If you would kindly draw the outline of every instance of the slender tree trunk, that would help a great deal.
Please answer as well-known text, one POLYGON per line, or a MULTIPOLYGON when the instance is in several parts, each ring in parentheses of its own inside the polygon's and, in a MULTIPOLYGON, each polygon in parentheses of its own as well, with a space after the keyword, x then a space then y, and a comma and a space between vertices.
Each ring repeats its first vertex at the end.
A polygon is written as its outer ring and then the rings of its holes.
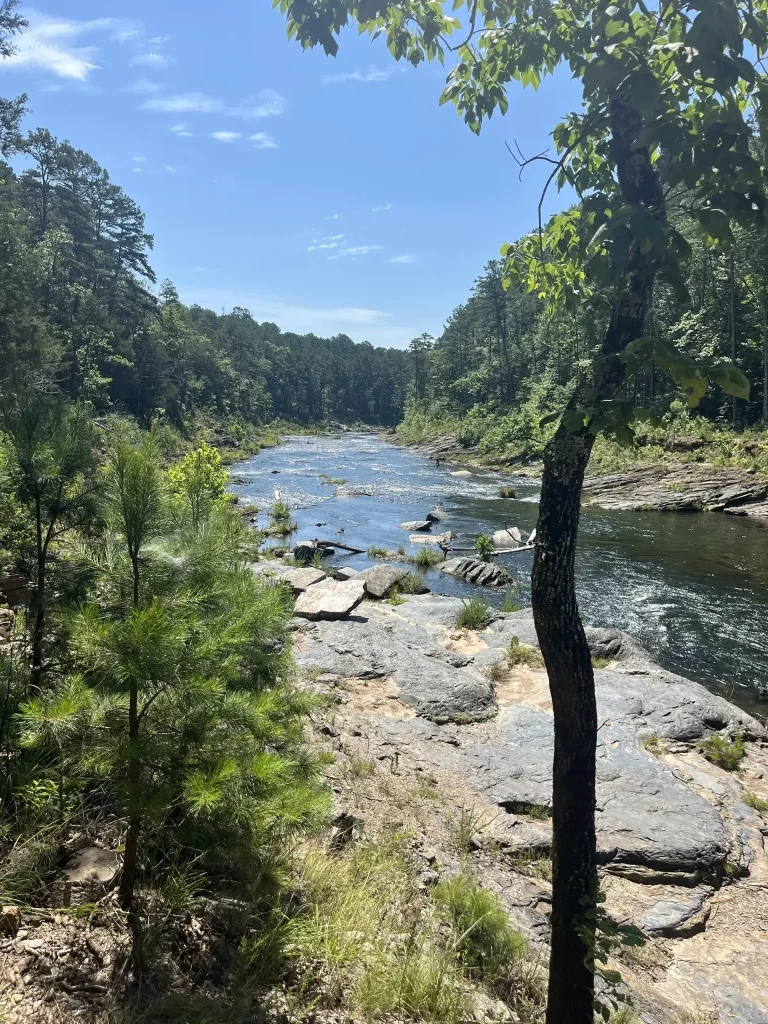
POLYGON ((40 496, 36 494, 35 499, 36 559, 37 559, 36 576, 36 588, 34 596, 34 610, 32 626, 32 662, 31 673, 32 683, 35 688, 39 688, 41 684, 45 637, 46 568, 46 553, 43 536, 42 514, 40 496))
MULTIPOLYGON (((140 786, 141 782, 140 774, 141 770, 139 744, 138 678, 132 677, 130 681, 129 704, 129 739, 127 777, 129 822, 124 844, 123 864, 119 890, 119 900, 121 908, 129 913, 129 923, 134 939, 134 952, 136 952, 140 936, 139 920, 133 908, 138 862, 138 846, 141 828, 140 786)), ((135 610, 139 608, 140 588, 138 553, 131 549, 130 553, 133 581, 133 605, 135 610)))
POLYGON ((762 415, 762 421, 764 425, 768 422, 768 312, 766 308, 768 297, 764 291, 762 304, 763 334, 763 392, 762 415))
MULTIPOLYGON (((587 429, 572 434, 561 424, 546 449, 532 580, 532 603, 535 626, 549 676, 554 722, 552 939, 546 1024, 593 1024, 594 978, 591 962, 595 919, 587 913, 594 908, 597 884, 595 825, 595 799, 597 716, 591 656, 578 609, 575 590, 575 556, 583 479, 595 438, 587 429)), ((570 402, 572 409, 585 406, 593 393, 611 398, 626 379, 619 355, 630 342, 643 336, 656 273, 654 263, 635 246, 631 246, 624 285, 591 379, 579 384, 570 402)), ((645 204, 661 222, 665 218, 663 195, 647 150, 632 148, 642 121, 637 113, 620 94, 611 102, 609 114, 619 182, 625 202, 645 204)))
MULTIPOLYGON (((731 359, 735 364, 736 358, 736 297, 734 255, 731 251, 729 265, 730 318, 731 359)), ((737 401, 735 394, 732 399, 732 424, 734 431, 737 429, 737 416, 738 412, 737 401)))

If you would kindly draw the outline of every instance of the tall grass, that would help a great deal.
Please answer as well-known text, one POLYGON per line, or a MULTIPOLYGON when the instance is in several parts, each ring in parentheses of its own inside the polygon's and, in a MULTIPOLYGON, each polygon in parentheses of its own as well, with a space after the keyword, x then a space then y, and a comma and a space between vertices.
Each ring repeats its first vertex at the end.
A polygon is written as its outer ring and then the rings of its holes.
POLYGON ((457 615, 456 622, 456 627, 474 630, 481 630, 485 628, 490 620, 491 610, 487 602, 478 598, 471 598, 462 601, 461 607, 457 615))

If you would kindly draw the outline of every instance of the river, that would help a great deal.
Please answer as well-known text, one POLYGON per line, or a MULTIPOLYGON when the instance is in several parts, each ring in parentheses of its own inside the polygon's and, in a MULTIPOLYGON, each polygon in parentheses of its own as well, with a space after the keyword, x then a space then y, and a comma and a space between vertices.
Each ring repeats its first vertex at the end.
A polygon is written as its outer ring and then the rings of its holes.
MULTIPOLYGON (((584 619, 589 625, 618 627, 633 635, 664 666, 696 680, 750 712, 764 717, 768 709, 768 530, 741 518, 712 513, 668 514, 649 512, 608 512, 586 506, 582 513, 577 559, 578 600, 584 619)), ((453 531, 456 545, 470 546, 478 534, 513 525, 530 532, 537 519, 538 483, 528 478, 473 468, 470 476, 451 475, 468 467, 435 462, 369 434, 346 434, 312 437, 288 437, 283 443, 231 468, 231 489, 243 503, 254 503, 266 511, 278 488, 299 527, 294 539, 334 539, 364 550, 373 545, 393 550, 403 543, 410 554, 420 550, 397 524, 422 518, 439 497, 449 515, 444 527, 453 531), (371 492, 370 496, 340 498, 322 474, 371 492), (500 499, 497 492, 501 485, 513 486, 519 500, 500 499)), ((502 603, 505 592, 474 587, 433 569, 427 575, 427 584, 436 593, 483 596, 492 603, 502 603)), ((499 558, 517 582, 519 604, 529 602, 532 551, 499 558)), ((362 568, 370 564, 366 556, 339 553, 333 562, 362 568)), ((258 518, 266 526, 266 513, 258 518)))

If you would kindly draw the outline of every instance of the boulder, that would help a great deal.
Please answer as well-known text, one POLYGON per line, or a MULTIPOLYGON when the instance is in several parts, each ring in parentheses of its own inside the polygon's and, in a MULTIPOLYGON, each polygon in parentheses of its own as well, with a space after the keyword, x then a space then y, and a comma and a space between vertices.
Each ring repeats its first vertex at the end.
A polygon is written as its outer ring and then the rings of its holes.
POLYGON ((425 519, 431 522, 437 522, 442 521, 448 518, 447 512, 441 506, 437 506, 426 514, 425 519))
POLYGON ((0 934, 8 934, 15 935, 18 931, 22 922, 22 913, 19 907, 13 906, 3 906, 0 912, 0 934))
POLYGON ((471 557, 449 559, 440 566, 440 571, 482 586, 497 587, 507 585, 510 581, 510 576, 502 566, 491 563, 487 563, 471 557))
POLYGON ((459 470, 455 471, 451 471, 451 476, 456 477, 469 477, 472 475, 470 471, 466 470, 459 470))
POLYGON ((353 579, 348 581, 327 581, 316 584, 302 593, 296 601, 294 612, 296 616, 313 620, 330 620, 346 618, 365 598, 365 583, 361 580, 353 579))
POLYGON ((492 537, 494 547, 499 548, 513 548, 522 547, 525 542, 521 531, 516 527, 495 531, 492 537))
POLYGON ((328 577, 324 571, 310 567, 304 568, 291 568, 281 572, 278 578, 282 582, 290 586, 295 596, 328 577))
POLYGON ((674 893, 672 898, 662 899, 650 907, 638 921, 638 926, 643 933, 649 936, 678 937, 686 937, 704 930, 709 914, 709 908, 706 904, 706 900, 712 893, 708 890, 696 889, 682 894, 674 893))
POLYGON ((453 533, 447 530, 445 533, 437 535, 413 534, 409 535, 409 542, 416 544, 430 544, 432 545, 449 544, 453 538, 453 533))
POLYGON ((426 531, 431 529, 432 521, 427 519, 427 520, 410 521, 399 524, 399 528, 410 531, 426 531))
POLYGON ((359 574, 358 578, 364 581, 367 594, 376 599, 382 599, 390 595, 392 590, 399 581, 408 574, 408 570, 400 566, 383 564, 374 566, 359 574))
POLYGON ((74 852, 68 859, 52 883, 52 895, 54 902, 62 906, 71 906, 98 901, 103 898, 116 877, 120 864, 119 854, 93 845, 74 852))
POLYGON ((292 554, 295 559, 300 562, 305 563, 311 562, 318 551, 322 558, 331 555, 335 553, 333 547, 322 542, 312 540, 308 541, 300 541, 295 544, 292 554))
POLYGON ((347 566, 342 566, 331 570, 331 574, 334 580, 343 581, 352 579, 360 575, 360 571, 347 566))

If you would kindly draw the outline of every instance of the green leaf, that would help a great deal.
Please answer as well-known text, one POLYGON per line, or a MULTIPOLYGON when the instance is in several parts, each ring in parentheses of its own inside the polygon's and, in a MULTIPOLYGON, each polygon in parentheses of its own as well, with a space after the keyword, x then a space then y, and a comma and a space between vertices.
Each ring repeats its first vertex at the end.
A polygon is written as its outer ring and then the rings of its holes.
POLYGON ((750 393, 750 386, 748 378, 731 360, 724 360, 711 367, 709 374, 712 380, 728 395, 747 400, 750 393))

